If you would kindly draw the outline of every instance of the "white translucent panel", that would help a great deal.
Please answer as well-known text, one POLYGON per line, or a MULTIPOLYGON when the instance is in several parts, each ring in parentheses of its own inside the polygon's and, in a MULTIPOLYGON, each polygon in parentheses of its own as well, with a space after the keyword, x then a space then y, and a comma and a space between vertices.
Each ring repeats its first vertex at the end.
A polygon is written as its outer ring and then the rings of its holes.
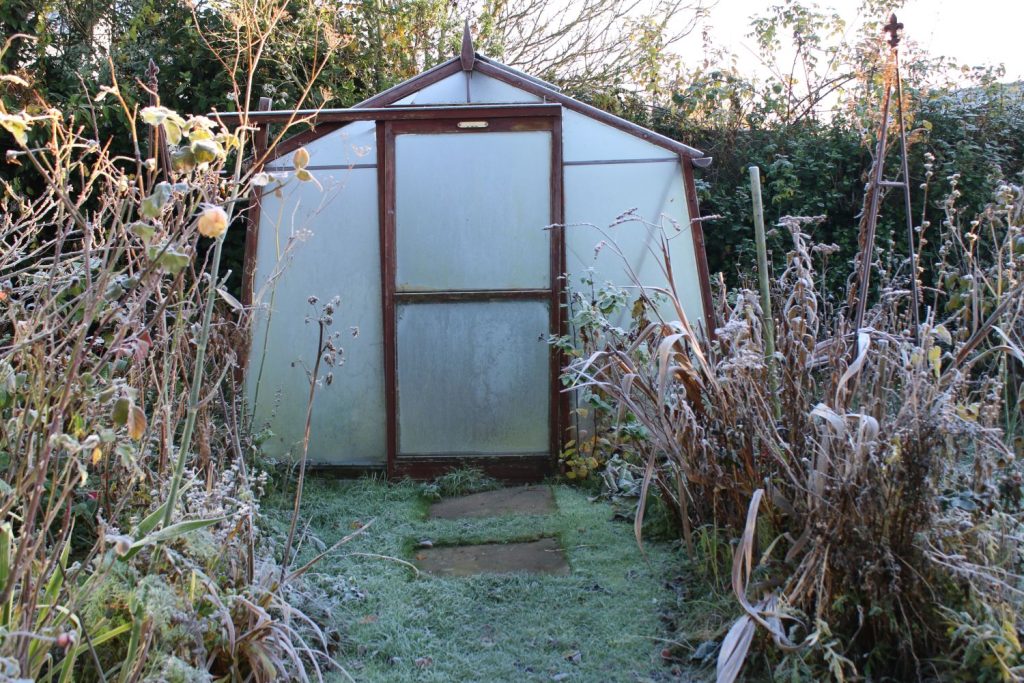
MULTIPOLYGON (((663 229, 669 240, 674 279, 686 314, 693 325, 703 317, 700 286, 680 164, 663 162, 569 166, 565 167, 566 256, 570 287, 580 288, 580 278, 592 267, 594 283, 599 286, 607 281, 622 287, 632 286, 624 261, 609 244, 597 249, 602 242, 614 241, 643 285, 665 287, 668 281, 660 265, 659 229, 663 229), (630 220, 611 227, 621 215, 632 209, 639 220, 630 220)), ((668 307, 663 307, 663 316, 679 317, 668 307)))
POLYGON ((397 287, 399 291, 542 288, 550 286, 549 259, 550 187, 551 133, 541 132, 516 132, 398 135, 395 142, 397 287))
POLYGON ((392 106, 436 104, 460 104, 465 105, 467 101, 466 76, 464 72, 459 72, 426 86, 412 94, 394 102, 392 106))
MULTIPOLYGON (((309 169, 314 170, 318 167, 325 166, 341 167, 376 163, 376 124, 372 121, 358 121, 344 126, 304 145, 310 155, 309 169)), ((267 170, 293 169, 292 154, 288 154, 267 165, 267 170)))
POLYGON ((443 454, 506 454, 545 453, 549 451, 550 353, 546 340, 549 328, 549 305, 540 301, 491 301, 487 302, 415 303, 397 307, 397 348, 399 455, 443 454))
POLYGON ((584 161, 638 159, 673 158, 677 156, 674 152, 646 141, 636 136, 569 109, 563 109, 563 154, 565 162, 584 161))
POLYGON ((471 103, 540 103, 542 98, 491 77, 474 71, 471 75, 470 92, 471 103))
POLYGON ((273 458, 300 455, 309 386, 306 371, 314 366, 317 338, 316 314, 307 299, 316 295, 322 305, 339 294, 342 299, 333 316, 344 363, 333 369, 333 383, 318 388, 314 404, 310 451, 311 461, 336 464, 381 464, 385 461, 386 443, 376 169, 314 172, 323 187, 291 180, 278 198, 269 192, 262 200, 255 285, 259 300, 247 375, 247 391, 250 402, 254 401, 255 426, 258 432, 268 426, 273 434, 263 446, 273 458))

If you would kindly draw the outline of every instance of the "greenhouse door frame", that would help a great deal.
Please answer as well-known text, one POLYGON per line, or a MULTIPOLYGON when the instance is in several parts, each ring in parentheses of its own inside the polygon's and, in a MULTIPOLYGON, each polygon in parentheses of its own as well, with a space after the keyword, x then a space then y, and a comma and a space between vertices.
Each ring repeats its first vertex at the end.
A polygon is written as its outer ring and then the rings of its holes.
POLYGON ((492 109, 478 119, 468 111, 452 116, 452 109, 436 107, 437 118, 422 120, 385 120, 377 122, 377 157, 380 224, 386 418, 387 473, 389 477, 433 478, 455 467, 466 466, 479 467, 492 476, 507 481, 538 481, 554 473, 568 411, 568 395, 559 390, 563 355, 553 345, 549 349, 549 379, 548 452, 543 454, 399 456, 397 307, 408 294, 396 292, 397 257, 396 248, 396 136, 406 133, 432 134, 485 134, 493 132, 519 132, 542 131, 551 133, 550 192, 549 286, 545 289, 492 291, 438 292, 428 296, 416 294, 417 301, 442 301, 547 300, 549 304, 549 334, 565 335, 567 327, 563 306, 565 261, 561 108, 543 104, 503 107, 499 113, 492 109))

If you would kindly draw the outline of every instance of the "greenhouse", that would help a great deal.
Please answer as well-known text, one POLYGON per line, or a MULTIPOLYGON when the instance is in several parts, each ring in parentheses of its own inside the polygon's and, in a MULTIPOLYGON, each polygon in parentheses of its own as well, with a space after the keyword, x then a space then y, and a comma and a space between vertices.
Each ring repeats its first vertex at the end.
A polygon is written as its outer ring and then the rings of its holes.
POLYGON ((559 356, 548 337, 569 332, 566 290, 584 285, 667 287, 660 244, 669 245, 674 286, 693 326, 709 317, 708 277, 693 177, 694 168, 711 162, 697 150, 562 94, 555 86, 477 54, 467 36, 461 54, 349 109, 308 112, 265 111, 253 115, 265 130, 275 122, 307 115, 312 127, 280 144, 263 169, 275 179, 294 173, 294 151, 305 148, 315 182, 291 183, 259 197, 247 239, 243 297, 258 306, 247 366, 247 387, 257 423, 270 425, 265 450, 281 458, 296 453, 303 440, 310 368, 317 348, 309 301, 340 299, 335 314, 344 361, 330 386, 316 390, 308 458, 319 465, 358 470, 385 468, 390 476, 432 477, 454 466, 475 465, 507 480, 536 480, 552 472, 571 423, 569 395, 562 391, 559 356))

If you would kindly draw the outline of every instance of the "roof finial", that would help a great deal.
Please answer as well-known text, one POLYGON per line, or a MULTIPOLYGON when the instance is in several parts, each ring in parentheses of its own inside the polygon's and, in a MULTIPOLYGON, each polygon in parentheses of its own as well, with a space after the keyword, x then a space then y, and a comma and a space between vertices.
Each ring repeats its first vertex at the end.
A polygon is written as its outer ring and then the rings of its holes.
POLYGON ((473 71, 475 62, 475 51, 470 30, 469 18, 465 18, 464 29, 460 58, 462 69, 467 72, 473 71))
POLYGON ((904 24, 898 21, 895 13, 892 13, 889 19, 889 23, 883 27, 883 31, 890 34, 889 43, 892 48, 898 47, 900 40, 899 32, 904 28, 904 24))

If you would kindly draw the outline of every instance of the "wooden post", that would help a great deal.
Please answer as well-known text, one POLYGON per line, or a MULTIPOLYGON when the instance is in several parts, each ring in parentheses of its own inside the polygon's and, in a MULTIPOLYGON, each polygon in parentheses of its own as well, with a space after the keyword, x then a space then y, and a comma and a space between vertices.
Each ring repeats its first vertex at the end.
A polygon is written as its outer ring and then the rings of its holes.
MULTIPOLYGON (((157 162, 157 170, 163 170, 168 174, 171 168, 169 154, 162 128, 158 126, 150 126, 148 138, 150 156, 157 162)), ((159 85, 158 76, 160 69, 151 57, 145 73, 147 80, 149 106, 159 106, 160 102, 158 93, 159 85)))
POLYGON ((771 304, 765 230, 759 169, 756 165, 748 168, 750 179, 757 254, 761 304, 763 313, 763 328, 765 340, 765 354, 774 409, 776 419, 781 418, 781 407, 778 396, 778 384, 775 368, 775 357, 774 319, 771 304))

